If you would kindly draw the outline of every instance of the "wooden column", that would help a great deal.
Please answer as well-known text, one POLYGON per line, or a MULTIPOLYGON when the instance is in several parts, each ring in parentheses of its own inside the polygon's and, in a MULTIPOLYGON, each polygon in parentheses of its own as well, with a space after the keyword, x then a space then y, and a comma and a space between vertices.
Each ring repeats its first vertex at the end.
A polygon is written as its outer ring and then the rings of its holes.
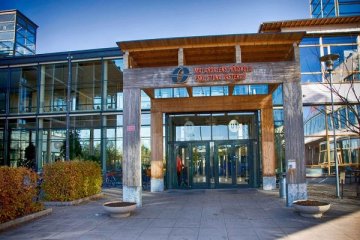
POLYGON ((142 205, 142 193, 141 170, 141 145, 140 132, 141 106, 140 102, 141 98, 140 96, 141 92, 139 88, 124 88, 124 91, 123 95, 125 100, 124 102, 123 119, 124 117, 123 138, 123 164, 122 162, 123 170, 123 201, 136 202, 138 207, 142 205))
POLYGON ((263 182, 263 190, 269 190, 276 189, 276 177, 275 170, 276 166, 275 155, 274 125, 273 114, 273 108, 266 108, 261 110, 261 134, 262 140, 261 138, 262 158, 263 182))
POLYGON ((305 156, 304 133, 303 119, 302 98, 302 93, 300 79, 299 50, 298 46, 294 46, 295 63, 297 61, 298 69, 297 73, 287 77, 287 82, 283 83, 284 126, 285 140, 285 153, 287 173, 287 205, 292 206, 293 201, 301 199, 307 199, 307 186, 305 176, 305 156))
POLYGON ((164 191, 163 165, 163 116, 162 112, 151 112, 151 192, 159 192, 164 191))
POLYGON ((241 49, 240 45, 236 45, 235 47, 235 51, 236 57, 235 55, 236 61, 234 62, 238 63, 241 63, 242 62, 241 53, 241 49))
POLYGON ((179 66, 183 66, 185 62, 184 53, 184 52, 183 48, 179 48, 178 51, 178 64, 179 66))

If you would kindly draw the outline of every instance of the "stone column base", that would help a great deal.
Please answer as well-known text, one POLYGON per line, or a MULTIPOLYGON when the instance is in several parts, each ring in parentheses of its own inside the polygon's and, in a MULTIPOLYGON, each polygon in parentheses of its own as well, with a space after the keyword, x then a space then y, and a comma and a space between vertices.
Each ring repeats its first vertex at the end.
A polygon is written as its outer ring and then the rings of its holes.
POLYGON ((142 206, 142 187, 140 186, 127 186, 123 185, 123 201, 126 202, 136 202, 138 208, 142 206))
POLYGON ((272 190, 276 189, 276 176, 270 176, 272 177, 264 176, 263 179, 263 190, 272 190))
POLYGON ((164 181, 163 179, 151 178, 151 192, 163 192, 164 190, 164 181))
POLYGON ((301 183, 299 184, 286 184, 287 190, 287 196, 286 198, 287 206, 290 207, 292 206, 294 201, 299 200, 303 200, 307 199, 307 183, 301 183))

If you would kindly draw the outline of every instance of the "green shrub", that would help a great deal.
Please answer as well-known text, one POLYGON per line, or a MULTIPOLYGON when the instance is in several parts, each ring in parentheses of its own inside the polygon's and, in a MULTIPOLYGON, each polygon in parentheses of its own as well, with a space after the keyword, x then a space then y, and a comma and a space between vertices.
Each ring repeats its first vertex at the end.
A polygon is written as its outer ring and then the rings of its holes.
POLYGON ((22 167, 16 168, 12 168, 5 166, 1 166, 0 169, 0 223, 1 223, 29 214, 39 211, 43 209, 43 205, 39 202, 36 201, 38 196, 37 181, 38 177, 36 173, 26 168, 22 167))
POLYGON ((67 161, 65 162, 57 162, 45 165, 43 171, 43 181, 42 188, 44 192, 44 200, 51 201, 71 201, 93 195, 101 192, 102 178, 100 165, 91 161, 67 161))

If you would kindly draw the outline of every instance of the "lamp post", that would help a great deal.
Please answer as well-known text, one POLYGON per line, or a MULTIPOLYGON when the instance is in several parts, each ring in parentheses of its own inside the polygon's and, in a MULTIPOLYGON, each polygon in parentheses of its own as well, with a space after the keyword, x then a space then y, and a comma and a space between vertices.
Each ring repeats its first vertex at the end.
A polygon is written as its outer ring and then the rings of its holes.
POLYGON ((333 125, 333 134, 334 154, 335 167, 336 183, 336 197, 340 198, 339 183, 339 172, 337 156, 337 150, 336 131, 335 127, 334 108, 333 92, 332 81, 332 74, 334 63, 334 61, 338 59, 340 55, 336 54, 331 54, 323 56, 320 59, 321 62, 325 62, 326 70, 329 74, 330 79, 329 83, 330 85, 331 105, 331 109, 332 113, 331 113, 333 125))

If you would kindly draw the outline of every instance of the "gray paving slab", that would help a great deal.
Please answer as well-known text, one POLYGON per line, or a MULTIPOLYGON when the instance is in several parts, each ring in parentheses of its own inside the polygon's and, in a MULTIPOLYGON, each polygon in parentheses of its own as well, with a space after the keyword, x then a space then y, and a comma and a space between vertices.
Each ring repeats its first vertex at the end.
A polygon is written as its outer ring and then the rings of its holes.
POLYGON ((330 186, 320 186, 324 194, 318 194, 312 185, 310 195, 313 199, 330 201, 332 205, 331 210, 321 219, 308 219, 300 216, 291 208, 285 207, 285 200, 278 197, 278 191, 265 191, 254 189, 200 190, 166 191, 162 193, 143 192, 143 207, 138 209, 129 218, 119 219, 110 218, 102 208, 103 202, 121 198, 121 189, 111 189, 111 194, 106 195, 107 189, 103 198, 86 202, 77 206, 53 207, 53 213, 47 216, 2 232, 0 232, 0 239, 129 239, 133 240, 138 239, 223 239, 254 239, 258 240, 265 239, 359 239, 360 233, 360 199, 355 198, 337 199, 331 193, 336 191, 330 186))

